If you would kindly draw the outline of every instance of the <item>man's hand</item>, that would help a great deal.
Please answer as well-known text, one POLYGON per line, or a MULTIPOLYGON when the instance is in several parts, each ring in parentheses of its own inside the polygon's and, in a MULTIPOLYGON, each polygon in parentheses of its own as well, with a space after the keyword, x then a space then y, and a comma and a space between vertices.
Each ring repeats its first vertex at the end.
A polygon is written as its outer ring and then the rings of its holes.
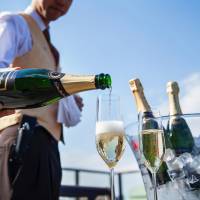
POLYGON ((76 103, 80 111, 82 111, 83 107, 84 106, 82 97, 76 94, 75 93, 74 98, 76 103))

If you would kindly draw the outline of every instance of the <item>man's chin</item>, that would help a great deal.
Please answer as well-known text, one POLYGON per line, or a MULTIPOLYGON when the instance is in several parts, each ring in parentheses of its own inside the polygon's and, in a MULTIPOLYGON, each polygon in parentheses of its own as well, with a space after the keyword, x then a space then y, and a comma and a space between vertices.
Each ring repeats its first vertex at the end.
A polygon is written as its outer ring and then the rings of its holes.
POLYGON ((45 17, 49 20, 47 21, 54 21, 61 17, 60 15, 50 15, 48 16, 45 17))
POLYGON ((47 16, 45 16, 48 21, 54 21, 61 17, 62 15, 62 13, 60 12, 58 12, 52 9, 48 9, 50 10, 44 14, 47 16))

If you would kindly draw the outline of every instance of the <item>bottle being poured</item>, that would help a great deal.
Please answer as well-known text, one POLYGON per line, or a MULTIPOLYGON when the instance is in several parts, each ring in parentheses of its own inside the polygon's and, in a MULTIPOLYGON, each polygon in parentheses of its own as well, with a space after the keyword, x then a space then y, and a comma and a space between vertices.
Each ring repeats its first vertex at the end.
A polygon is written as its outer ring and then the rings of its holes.
POLYGON ((72 75, 61 73, 55 72, 45 69, 37 69, 34 68, 30 69, 25 69, 8 71, 0 72, 0 100, 1 108, 5 109, 10 108, 32 108, 44 106, 51 104, 57 101, 66 96, 72 95, 72 94, 85 91, 97 89, 101 89, 110 88, 112 83, 111 78, 109 74, 89 75, 72 75))

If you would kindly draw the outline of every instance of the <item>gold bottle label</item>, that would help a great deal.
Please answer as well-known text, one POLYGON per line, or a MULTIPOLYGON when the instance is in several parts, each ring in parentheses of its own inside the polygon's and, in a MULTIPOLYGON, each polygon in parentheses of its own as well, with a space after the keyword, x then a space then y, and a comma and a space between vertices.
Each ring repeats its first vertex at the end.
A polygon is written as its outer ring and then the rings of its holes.
POLYGON ((83 91, 91 90, 96 88, 95 83, 95 76, 91 75, 87 76, 77 75, 64 75, 60 80, 63 87, 68 94, 72 94, 83 91))

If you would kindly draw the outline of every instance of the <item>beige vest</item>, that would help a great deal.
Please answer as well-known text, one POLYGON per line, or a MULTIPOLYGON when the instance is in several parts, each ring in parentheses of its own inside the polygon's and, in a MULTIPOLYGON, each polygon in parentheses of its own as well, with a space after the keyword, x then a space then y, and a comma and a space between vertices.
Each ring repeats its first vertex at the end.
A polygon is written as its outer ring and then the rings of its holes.
MULTIPOLYGON (((32 39, 33 45, 32 50, 24 55, 15 59, 13 63, 10 67, 34 68, 45 68, 51 70, 56 71, 57 67, 55 67, 55 61, 48 44, 42 32, 36 23, 32 18, 32 17, 26 14, 21 14, 25 19, 29 26, 32 35, 32 39)), ((51 105, 40 108, 32 109, 15 110, 0 111, 0 131, 8 127, 19 123, 21 119, 23 114, 25 114, 36 117, 39 124, 43 125, 58 141, 60 137, 60 124, 57 123, 57 103, 52 105, 51 105)))
MULTIPOLYGON (((14 142, 17 135, 17 129, 21 120, 23 114, 25 114, 36 117, 39 124, 40 124, 44 127, 58 140, 60 139, 60 134, 61 126, 56 122, 57 114, 57 103, 52 105, 47 106, 40 108, 35 109, 17 110, 10 110, 0 111, 0 200, 10 200, 12 192, 9 181, 8 174, 8 169, 7 164, 10 147, 14 142)), ((30 30, 32 34, 33 47, 31 51, 22 56, 15 59, 11 67, 15 67, 16 66, 24 68, 44 68, 52 70, 56 70, 55 62, 45 38, 43 34, 39 28, 34 20, 28 15, 22 14, 29 26, 30 30)))

